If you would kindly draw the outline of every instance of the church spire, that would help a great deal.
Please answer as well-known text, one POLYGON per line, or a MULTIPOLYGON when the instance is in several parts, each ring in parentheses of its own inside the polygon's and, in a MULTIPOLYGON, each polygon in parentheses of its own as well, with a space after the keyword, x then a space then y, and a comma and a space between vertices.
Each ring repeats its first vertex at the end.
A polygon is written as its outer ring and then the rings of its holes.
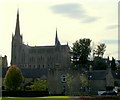
POLYGON ((17 17, 16 21, 15 34, 16 36, 20 36, 20 31, 19 18, 19 8, 17 11, 17 17))
POLYGON ((57 27, 56 29, 56 34, 55 41, 55 45, 60 45, 60 44, 57 33, 57 27))

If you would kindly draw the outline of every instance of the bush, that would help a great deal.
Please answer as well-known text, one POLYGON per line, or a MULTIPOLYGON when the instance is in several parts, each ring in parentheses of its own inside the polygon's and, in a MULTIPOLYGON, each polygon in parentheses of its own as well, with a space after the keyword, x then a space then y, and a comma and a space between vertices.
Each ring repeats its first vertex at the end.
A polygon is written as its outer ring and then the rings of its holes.
POLYGON ((31 89, 33 91, 47 91, 48 89, 48 85, 47 80, 43 80, 37 79, 39 80, 33 80, 35 81, 30 83, 32 84, 30 86, 26 86, 26 88, 31 89))
POLYGON ((4 83, 5 89, 12 91, 15 91, 19 89, 21 85, 22 81, 23 83, 24 78, 22 74, 20 69, 15 65, 11 66, 7 71, 5 76, 4 83))
POLYGON ((5 97, 36 97, 49 96, 49 93, 46 91, 2 91, 2 96, 5 97))

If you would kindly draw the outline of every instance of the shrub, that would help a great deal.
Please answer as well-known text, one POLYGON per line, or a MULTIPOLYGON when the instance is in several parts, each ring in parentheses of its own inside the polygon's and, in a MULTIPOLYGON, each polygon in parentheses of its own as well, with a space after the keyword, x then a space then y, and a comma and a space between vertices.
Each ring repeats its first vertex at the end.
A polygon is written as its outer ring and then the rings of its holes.
POLYGON ((48 85, 47 80, 43 80, 37 79, 39 80, 34 80, 34 82, 31 82, 33 83, 29 86, 26 86, 26 88, 28 88, 32 90, 33 91, 47 91, 48 89, 48 85))
POLYGON ((24 78, 21 72, 21 71, 16 65, 12 65, 7 71, 5 76, 4 83, 5 89, 13 91, 18 90, 21 85, 22 81, 23 83, 24 78))

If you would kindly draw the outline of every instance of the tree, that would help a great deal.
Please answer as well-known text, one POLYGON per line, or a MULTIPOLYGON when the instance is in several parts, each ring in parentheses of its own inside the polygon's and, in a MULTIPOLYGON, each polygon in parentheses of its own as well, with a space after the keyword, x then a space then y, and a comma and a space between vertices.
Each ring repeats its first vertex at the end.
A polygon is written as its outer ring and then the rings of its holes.
POLYGON ((34 80, 34 82, 32 82, 32 85, 26 87, 29 88, 33 91, 47 91, 48 87, 48 85, 47 80, 43 80, 37 79, 39 80, 34 80))
POLYGON ((88 85, 88 80, 85 74, 82 73, 80 76, 80 80, 82 81, 80 81, 82 88, 86 88, 88 85))
POLYGON ((117 70, 117 69, 114 57, 112 57, 111 66, 112 70, 117 70))
POLYGON ((22 74, 20 69, 15 65, 13 65, 7 70, 4 81, 4 85, 7 90, 15 91, 18 90, 24 80, 24 78, 22 74))
POLYGON ((103 70, 107 69, 108 64, 100 57, 95 57, 94 61, 93 70, 103 70))
POLYGON ((88 55, 90 54, 91 50, 90 46, 91 40, 89 39, 83 38, 85 39, 79 39, 79 41, 77 40, 74 44, 73 42, 73 46, 71 52, 70 52, 72 57, 72 61, 74 66, 80 66, 80 64, 85 67, 84 64, 85 66, 88 60, 88 55))
POLYGON ((100 43, 102 44, 97 45, 97 49, 95 51, 94 49, 94 54, 98 56, 99 58, 100 56, 103 57, 105 51, 106 45, 104 43, 100 43))

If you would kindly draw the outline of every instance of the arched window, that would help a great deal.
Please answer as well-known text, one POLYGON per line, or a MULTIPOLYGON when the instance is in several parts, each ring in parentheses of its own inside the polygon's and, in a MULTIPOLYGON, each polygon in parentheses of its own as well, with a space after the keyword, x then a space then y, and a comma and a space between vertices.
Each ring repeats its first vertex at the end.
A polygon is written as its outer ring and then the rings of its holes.
POLYGON ((66 83, 67 79, 66 75, 64 74, 62 74, 61 77, 61 81, 62 83, 66 83))
POLYGON ((25 64, 25 53, 23 49, 22 51, 21 58, 22 64, 25 64))

